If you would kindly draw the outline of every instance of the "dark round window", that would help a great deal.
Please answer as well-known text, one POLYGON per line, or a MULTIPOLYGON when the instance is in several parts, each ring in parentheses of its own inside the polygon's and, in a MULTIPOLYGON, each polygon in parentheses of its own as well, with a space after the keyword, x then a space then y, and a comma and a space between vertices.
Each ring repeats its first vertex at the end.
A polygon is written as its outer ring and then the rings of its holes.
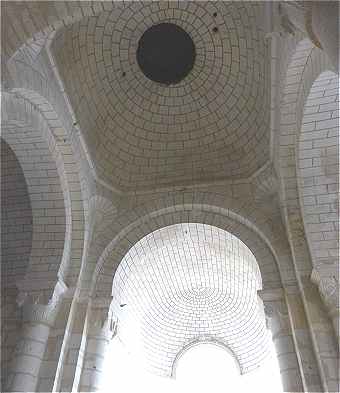
POLYGON ((145 76, 156 82, 168 85, 178 83, 186 77, 193 67, 195 59, 195 47, 190 35, 177 25, 170 23, 162 23, 153 26, 144 32, 139 41, 137 52, 137 60, 140 67, 145 76))

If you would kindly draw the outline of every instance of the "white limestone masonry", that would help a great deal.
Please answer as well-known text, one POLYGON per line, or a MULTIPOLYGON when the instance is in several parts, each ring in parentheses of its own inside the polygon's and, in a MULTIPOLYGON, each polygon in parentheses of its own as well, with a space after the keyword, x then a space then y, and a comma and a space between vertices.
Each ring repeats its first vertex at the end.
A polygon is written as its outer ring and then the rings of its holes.
POLYGON ((1 1, 1 392, 61 392, 100 391, 107 349, 113 336, 120 339, 144 368, 158 375, 174 379, 176 361, 184 350, 199 342, 215 342, 232 353, 242 375, 259 367, 266 360, 271 339, 275 345, 284 392, 339 392, 339 63, 339 7, 337 1, 29 1, 1 1), (149 80, 140 69, 136 56, 139 39, 146 30, 159 23, 174 23, 188 33, 197 51, 192 70, 178 84, 166 85, 149 80))

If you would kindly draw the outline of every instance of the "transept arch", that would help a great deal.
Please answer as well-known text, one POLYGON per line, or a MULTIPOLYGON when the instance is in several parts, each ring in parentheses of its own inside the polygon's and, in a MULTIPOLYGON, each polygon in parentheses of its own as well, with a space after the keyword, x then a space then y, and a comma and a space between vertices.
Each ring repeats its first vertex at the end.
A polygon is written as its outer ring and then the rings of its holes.
POLYGON ((11 92, 4 92, 2 126, 4 131, 2 136, 14 150, 22 165, 32 198, 33 208, 36 212, 34 218, 36 225, 33 229, 37 236, 36 243, 37 250, 48 249, 41 234, 48 231, 46 225, 49 217, 57 238, 46 239, 46 243, 53 241, 52 250, 60 249, 59 253, 53 252, 53 267, 51 277, 55 277, 47 285, 45 303, 52 294, 54 285, 58 280, 57 276, 63 281, 69 281, 68 285, 72 284, 67 278, 72 276, 69 269, 77 269, 76 263, 79 267, 82 250, 82 226, 84 221, 81 192, 75 162, 72 156, 72 150, 68 144, 66 136, 57 116, 49 104, 36 94, 23 89, 16 89, 11 92), (29 143, 35 143, 35 149, 28 151, 29 143), (55 212, 59 218, 48 212, 48 208, 55 212), (37 223, 41 219, 41 224, 37 223))

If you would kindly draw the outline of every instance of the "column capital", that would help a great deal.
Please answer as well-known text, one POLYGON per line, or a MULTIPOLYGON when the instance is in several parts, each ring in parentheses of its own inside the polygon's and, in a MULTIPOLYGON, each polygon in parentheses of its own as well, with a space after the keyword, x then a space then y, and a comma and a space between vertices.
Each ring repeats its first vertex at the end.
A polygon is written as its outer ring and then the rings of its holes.
POLYGON ((258 297, 263 301, 264 312, 266 319, 267 328, 272 331, 273 338, 279 332, 285 330, 289 331, 289 318, 288 311, 285 299, 285 294, 282 288, 275 289, 265 290, 258 291, 258 297))
POLYGON ((283 298, 282 300, 265 301, 264 304, 264 310, 266 317, 271 318, 278 318, 280 319, 288 317, 288 313, 286 305, 283 298))
POLYGON ((33 291, 37 288, 32 288, 32 284, 26 281, 23 281, 18 284, 19 292, 17 299, 17 303, 19 307, 22 307, 23 317, 23 322, 42 324, 53 326, 63 297, 67 290, 67 287, 63 281, 59 280, 55 286, 52 297, 48 300, 47 305, 44 301, 44 291, 33 291))
POLYGON ((258 290, 257 293, 259 297, 264 303, 280 300, 284 299, 284 292, 283 288, 277 288, 273 289, 268 289, 258 290))
POLYGON ((109 339, 112 339, 116 332, 117 325, 117 321, 114 317, 110 309, 111 299, 96 298, 90 301, 88 310, 89 314, 88 321, 88 334, 92 336, 102 336, 109 339))
POLYGON ((321 297, 330 315, 334 315, 339 314, 339 283, 336 279, 334 275, 321 275, 319 271, 314 268, 310 276, 311 282, 315 284, 318 288, 321 297))
POLYGON ((48 325, 49 326, 53 326, 59 309, 59 303, 52 303, 47 305, 37 304, 32 304, 28 303, 23 305, 23 320, 24 322, 48 325))

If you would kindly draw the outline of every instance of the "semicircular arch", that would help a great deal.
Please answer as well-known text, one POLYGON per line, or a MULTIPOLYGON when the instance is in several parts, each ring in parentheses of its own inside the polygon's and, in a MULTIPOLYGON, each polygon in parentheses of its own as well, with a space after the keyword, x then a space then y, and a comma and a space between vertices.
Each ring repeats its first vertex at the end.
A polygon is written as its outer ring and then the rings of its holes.
POLYGON ((309 248, 306 239, 302 210, 302 205, 299 195, 298 172, 298 142, 300 135, 305 103, 311 88, 314 82, 323 71, 333 69, 327 56, 319 49, 315 47, 307 38, 299 42, 288 66, 287 71, 282 100, 279 151, 279 155, 280 169, 279 176, 281 184, 281 199, 284 216, 288 230, 288 237, 292 248, 297 270, 300 274, 308 276, 311 274, 312 266, 309 248))
POLYGON ((298 140, 297 153, 297 167, 299 196, 306 236, 310 251, 313 268, 319 271, 326 269, 328 274, 332 272, 336 275, 338 267, 338 252, 339 248, 337 224, 339 213, 338 205, 339 167, 339 114, 338 110, 339 104, 339 82, 338 75, 331 71, 323 71, 315 80, 308 95, 304 109, 300 135, 298 140))
POLYGON ((207 336, 202 339, 196 339, 192 340, 185 345, 178 353, 173 363, 171 377, 176 379, 176 371, 179 363, 182 357, 183 356, 194 347, 200 345, 215 345, 221 348, 227 352, 227 354, 231 356, 233 360, 238 371, 241 373, 241 369, 236 355, 230 348, 227 343, 220 339, 213 337, 207 336))
MULTIPOLYGON (((50 253, 53 260, 53 268, 48 269, 50 279, 46 280, 46 302, 53 291, 54 285, 59 279, 67 281, 70 286, 70 271, 80 265, 82 249, 83 223, 83 218, 81 191, 74 158, 63 129, 56 114, 46 101, 37 94, 22 89, 3 93, 2 122, 4 130, 3 137, 14 150, 23 168, 25 175, 28 180, 30 197, 35 209, 33 231, 36 237, 30 260, 30 265, 40 263, 50 253)), ((34 270, 30 274, 31 279, 35 279, 34 270)))
POLYGON ((268 353, 268 338, 262 304, 257 295, 257 291, 262 289, 261 277, 258 264, 250 249, 236 237, 225 230, 212 225, 190 222, 167 226, 152 232, 144 237, 131 248, 120 263, 113 279, 111 312, 119 321, 117 334, 122 342, 136 355, 140 356, 142 361, 150 371, 164 375, 170 375, 173 362, 178 352, 189 342, 198 338, 205 340, 209 336, 222 340, 236 355, 243 373, 249 372, 260 364, 268 353))
MULTIPOLYGON (((264 288, 281 287, 281 279, 277 261, 287 262, 287 255, 283 255, 281 250, 275 250, 272 244, 260 230, 250 221, 229 209, 220 206, 207 203, 199 203, 197 194, 195 196, 197 203, 167 205, 167 200, 161 200, 158 207, 147 205, 140 209, 140 218, 135 212, 125 213, 115 219, 115 224, 120 228, 113 237, 97 261, 92 280, 91 296, 109 298, 111 294, 111 287, 116 270, 120 262, 131 247, 148 234, 165 226, 182 223, 199 223, 211 225, 227 231, 240 239, 251 251, 258 262, 264 288), (161 202, 167 206, 161 208, 161 202)), ((202 195, 203 201, 207 195, 202 195)))

